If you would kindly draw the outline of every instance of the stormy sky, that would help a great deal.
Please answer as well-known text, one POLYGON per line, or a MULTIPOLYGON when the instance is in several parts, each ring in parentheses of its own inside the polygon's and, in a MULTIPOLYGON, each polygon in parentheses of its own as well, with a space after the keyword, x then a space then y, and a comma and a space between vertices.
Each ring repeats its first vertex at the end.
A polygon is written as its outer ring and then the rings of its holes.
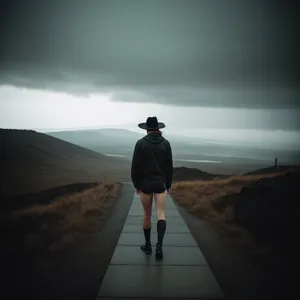
POLYGON ((0 127, 74 127, 124 123, 135 121, 139 122, 148 115, 155 115, 168 121, 171 126, 207 128, 242 128, 276 130, 300 130, 299 45, 298 23, 299 7, 298 1, 252 0, 98 0, 2 1, 0 9, 0 121, 0 127))

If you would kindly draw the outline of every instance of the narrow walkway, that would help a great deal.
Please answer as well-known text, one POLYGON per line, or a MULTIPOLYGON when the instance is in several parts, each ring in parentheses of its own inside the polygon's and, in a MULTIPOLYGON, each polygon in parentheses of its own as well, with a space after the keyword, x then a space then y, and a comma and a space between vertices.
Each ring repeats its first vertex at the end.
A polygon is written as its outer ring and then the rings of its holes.
MULTIPOLYGON (((198 299, 223 299, 222 292, 203 255, 190 232, 190 231, 180 215, 171 197, 168 195, 166 207, 166 212, 167 228, 164 240, 164 257, 162 261, 156 261, 154 253, 150 256, 145 255, 140 249, 140 245, 144 242, 144 237, 141 225, 143 217, 143 211, 138 195, 134 194, 133 201, 109 266, 101 285, 98 295, 97 300, 120 298, 134 299, 139 298, 150 298, 154 299, 158 298, 185 299, 191 298, 198 299)), ((154 251, 157 238, 156 225, 155 203, 154 201, 152 216, 152 235, 151 240, 154 251)))

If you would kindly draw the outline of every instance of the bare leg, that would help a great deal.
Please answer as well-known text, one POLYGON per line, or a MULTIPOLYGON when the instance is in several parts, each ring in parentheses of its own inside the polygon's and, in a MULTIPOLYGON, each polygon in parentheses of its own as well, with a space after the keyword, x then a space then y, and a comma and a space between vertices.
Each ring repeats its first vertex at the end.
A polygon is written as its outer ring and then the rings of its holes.
POLYGON ((151 222, 152 208, 153 198, 153 194, 146 194, 142 192, 141 191, 140 196, 141 202, 143 206, 144 211, 144 215, 143 228, 146 229, 151 228, 151 222))
POLYGON ((167 193, 166 191, 162 193, 155 193, 154 195, 156 203, 156 209, 157 219, 160 220, 165 220, 165 211, 166 201, 167 193))

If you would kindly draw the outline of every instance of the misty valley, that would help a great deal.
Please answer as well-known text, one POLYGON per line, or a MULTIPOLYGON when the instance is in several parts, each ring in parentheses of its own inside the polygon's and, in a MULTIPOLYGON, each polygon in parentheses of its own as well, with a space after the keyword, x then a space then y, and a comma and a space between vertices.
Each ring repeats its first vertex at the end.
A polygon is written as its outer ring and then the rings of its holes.
MULTIPOLYGON (((224 174, 241 173, 273 165, 276 157, 278 158, 278 162, 283 165, 300 163, 300 158, 299 151, 295 149, 282 149, 276 146, 267 148, 263 148, 258 144, 251 147, 247 146, 219 143, 215 141, 209 141, 200 138, 194 139, 181 135, 166 135, 166 137, 172 143, 174 164, 176 166, 196 167, 206 171, 217 172, 223 172, 224 174)), ((109 128, 105 129, 83 130, 48 132, 45 133, 49 135, 112 157, 117 157, 130 162, 132 158, 133 150, 135 144, 137 140, 143 137, 143 135, 132 131, 123 129, 109 128)))

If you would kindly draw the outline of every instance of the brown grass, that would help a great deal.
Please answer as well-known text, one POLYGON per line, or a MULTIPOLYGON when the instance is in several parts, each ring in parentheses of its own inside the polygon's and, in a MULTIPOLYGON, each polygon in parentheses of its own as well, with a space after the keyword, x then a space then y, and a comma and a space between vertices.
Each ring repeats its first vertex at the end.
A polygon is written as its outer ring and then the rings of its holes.
POLYGON ((251 175, 243 176, 239 175, 221 179, 217 179, 202 181, 184 181, 172 184, 171 194, 176 201, 184 206, 192 213, 206 221, 206 224, 221 235, 237 241, 238 240, 239 244, 247 248, 251 245, 253 241, 244 229, 238 226, 234 220, 232 206, 235 194, 239 193, 242 187, 255 182, 261 179, 274 177, 285 174, 292 170, 287 170, 279 172, 259 175, 251 175))
POLYGON ((24 239, 25 246, 33 250, 51 253, 59 252, 71 244, 86 232, 90 232, 94 230, 101 219, 108 211, 118 196, 122 184, 109 181, 106 181, 93 188, 81 192, 66 196, 59 197, 48 204, 40 204, 20 210, 14 212, 12 216, 12 221, 20 225, 25 224, 35 223, 34 229, 30 231, 25 232, 24 239))

